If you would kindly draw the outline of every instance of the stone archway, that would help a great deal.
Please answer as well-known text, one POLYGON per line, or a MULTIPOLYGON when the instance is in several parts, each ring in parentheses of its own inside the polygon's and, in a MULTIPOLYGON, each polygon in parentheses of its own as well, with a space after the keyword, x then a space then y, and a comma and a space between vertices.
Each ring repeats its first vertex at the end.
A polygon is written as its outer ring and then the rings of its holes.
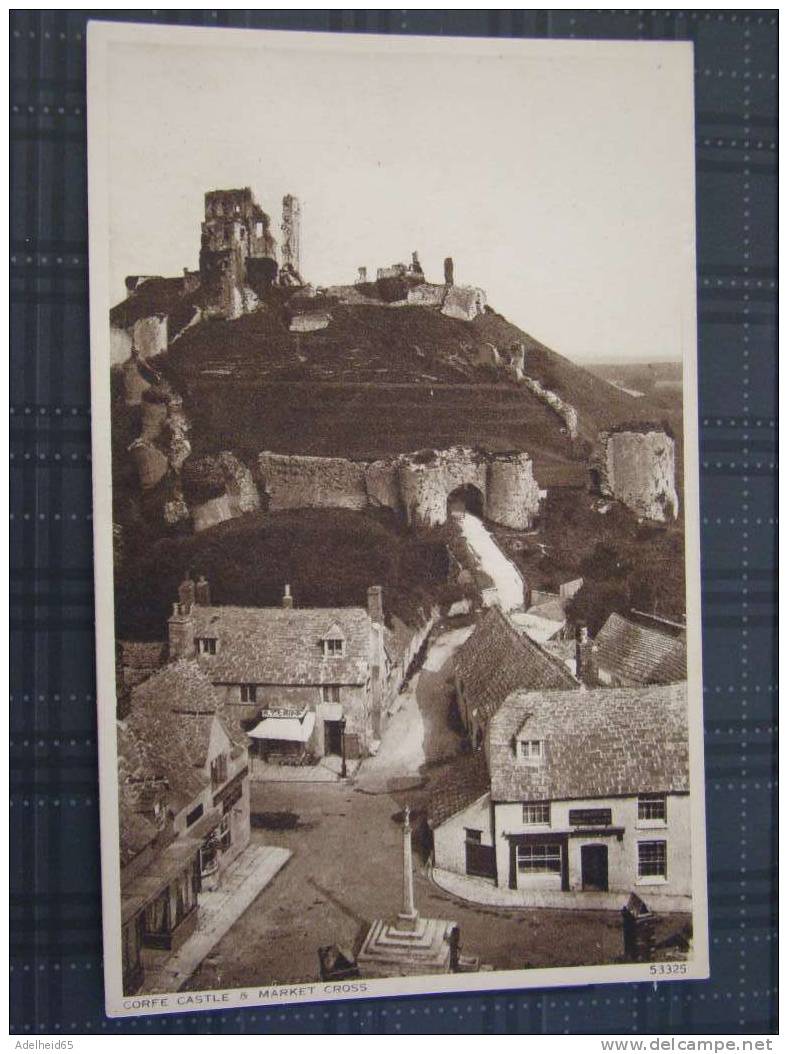
POLYGON ((477 486, 470 483, 466 483, 452 490, 447 496, 447 516, 461 515, 467 512, 482 519, 484 515, 484 496, 477 486))

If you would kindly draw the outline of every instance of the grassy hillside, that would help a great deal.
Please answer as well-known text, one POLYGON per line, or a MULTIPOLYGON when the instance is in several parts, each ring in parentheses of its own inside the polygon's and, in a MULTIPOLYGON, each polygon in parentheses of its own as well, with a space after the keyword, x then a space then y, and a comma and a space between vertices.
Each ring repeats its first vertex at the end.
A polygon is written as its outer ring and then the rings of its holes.
POLYGON ((418 535, 401 530, 390 517, 373 517, 349 511, 324 509, 247 515, 198 534, 145 540, 129 535, 121 566, 116 571, 117 632, 120 639, 163 639, 177 587, 186 569, 208 576, 214 603, 262 606, 279 604, 285 582, 290 584, 297 606, 365 605, 368 585, 383 585, 385 611, 410 622, 421 605, 451 597, 446 585, 448 566, 445 531, 418 535))
POLYGON ((285 291, 276 289, 258 310, 235 321, 209 320, 187 330, 157 363, 184 397, 193 428, 191 439, 198 455, 228 448, 251 460, 261 449, 363 458, 459 443, 484 446, 490 449, 526 449, 539 461, 567 461, 581 453, 561 431, 561 421, 530 392, 493 368, 476 364, 492 344, 505 349, 519 341, 526 346, 526 372, 579 410, 581 436, 591 442, 599 429, 624 421, 660 418, 664 405, 633 398, 547 348, 489 309, 471 322, 448 318, 432 307, 319 302, 332 316, 326 329, 300 335, 287 328, 294 309, 285 291))

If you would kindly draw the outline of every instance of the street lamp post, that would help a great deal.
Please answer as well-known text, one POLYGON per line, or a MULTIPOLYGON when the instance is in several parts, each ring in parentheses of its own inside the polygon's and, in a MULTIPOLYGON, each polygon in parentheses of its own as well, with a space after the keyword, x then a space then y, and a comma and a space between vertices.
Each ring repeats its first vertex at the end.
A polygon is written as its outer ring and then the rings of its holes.
POLYGON ((347 778, 346 753, 345 730, 346 724, 346 720, 343 716, 339 723, 340 728, 341 750, 341 778, 347 778))

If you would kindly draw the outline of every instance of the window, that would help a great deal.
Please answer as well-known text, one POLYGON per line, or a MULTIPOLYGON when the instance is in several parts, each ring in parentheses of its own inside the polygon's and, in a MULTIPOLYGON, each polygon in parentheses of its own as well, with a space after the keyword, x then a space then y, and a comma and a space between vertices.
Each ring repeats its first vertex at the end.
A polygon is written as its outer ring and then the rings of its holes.
POLYGON ((223 753, 218 755, 211 763, 211 780, 213 788, 219 786, 227 781, 227 756, 223 753))
POLYGON ((198 654, 215 655, 217 650, 217 642, 216 638, 201 637, 196 639, 196 645, 198 654))
POLYGON ((523 804, 523 824, 528 825, 550 825, 550 802, 534 802, 523 804))
POLYGON ((666 794, 643 794, 638 796, 638 820, 645 821, 657 821, 666 822, 666 794))
POLYGON ((187 827, 192 826, 203 814, 203 805, 199 803, 186 817, 186 823, 187 827))
POLYGON ((322 685, 322 703, 336 703, 340 702, 340 685, 322 685))
POLYGON ((561 847, 559 843, 549 844, 521 845, 517 847, 517 866, 519 872, 529 874, 561 874, 561 847))
POLYGON ((666 841, 639 841, 638 846, 638 877, 643 878, 657 877, 667 878, 666 841))
POLYGON ((242 703, 255 703, 257 696, 257 686, 252 684, 240 684, 240 697, 242 703))
POLYGON ((257 221, 255 225, 255 233, 257 238, 261 238, 263 235, 263 225, 262 221, 257 221))
POLYGON ((344 649, 345 643, 343 639, 339 638, 326 638, 323 642, 324 655, 327 657, 340 657, 344 655, 344 649))
POLYGON ((519 744, 520 756, 522 759, 533 763, 539 763, 543 756, 543 743, 539 740, 521 740, 519 744))
POLYGON ((482 839, 482 834, 481 830, 475 829, 470 829, 466 828, 465 833, 466 841, 474 843, 480 844, 482 839))

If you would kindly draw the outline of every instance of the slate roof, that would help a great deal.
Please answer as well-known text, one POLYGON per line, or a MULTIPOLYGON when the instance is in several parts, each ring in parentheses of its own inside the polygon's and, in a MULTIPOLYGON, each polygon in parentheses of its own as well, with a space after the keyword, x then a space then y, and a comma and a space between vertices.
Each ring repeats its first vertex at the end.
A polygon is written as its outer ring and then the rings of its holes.
POLYGON ((432 783, 427 813, 429 826, 434 829, 451 817, 473 803, 490 790, 490 781, 485 756, 481 753, 458 757, 440 777, 432 783))
POLYGON ((599 668, 610 672, 613 677, 627 683, 636 684, 664 684, 677 682, 686 679, 686 641, 681 637, 673 636, 657 629, 633 623, 617 613, 612 613, 595 638, 597 649, 597 660, 599 668))
POLYGON ((167 654, 167 644, 162 641, 149 642, 119 641, 122 661, 126 665, 137 667, 148 667, 157 668, 165 662, 167 654))
POLYGON ((198 662, 213 683, 291 685, 345 684, 357 685, 366 683, 370 667, 371 623, 366 610, 359 607, 329 608, 252 608, 225 606, 219 607, 195 605, 192 610, 196 637, 215 637, 218 642, 216 655, 200 655, 198 662), (324 658, 321 641, 336 628, 340 628, 345 639, 345 656, 324 658))
POLYGON ((602 689, 580 692, 516 692, 510 695, 491 720, 487 730, 486 748, 490 770, 492 798, 496 801, 571 800, 656 792, 686 792, 689 788, 689 773, 686 683, 675 685, 602 689), (516 757, 514 745, 519 738, 543 740, 545 757, 540 765, 531 765, 516 757))
POLYGON ((126 720, 127 729, 136 745, 135 753, 126 757, 126 776, 132 783, 156 778, 166 781, 168 797, 177 812, 202 791, 208 779, 204 771, 214 721, 218 718, 231 741, 238 747, 240 733, 235 724, 226 718, 222 701, 216 690, 195 661, 181 660, 168 665, 131 691, 131 711, 126 720))
POLYGON ((548 689, 555 690, 576 689, 580 686, 561 661, 550 655, 534 641, 518 630, 500 608, 493 606, 484 613, 471 635, 458 650, 455 657, 455 670, 462 680, 464 693, 471 710, 477 710, 480 716, 489 718, 511 692, 517 689, 548 689))

